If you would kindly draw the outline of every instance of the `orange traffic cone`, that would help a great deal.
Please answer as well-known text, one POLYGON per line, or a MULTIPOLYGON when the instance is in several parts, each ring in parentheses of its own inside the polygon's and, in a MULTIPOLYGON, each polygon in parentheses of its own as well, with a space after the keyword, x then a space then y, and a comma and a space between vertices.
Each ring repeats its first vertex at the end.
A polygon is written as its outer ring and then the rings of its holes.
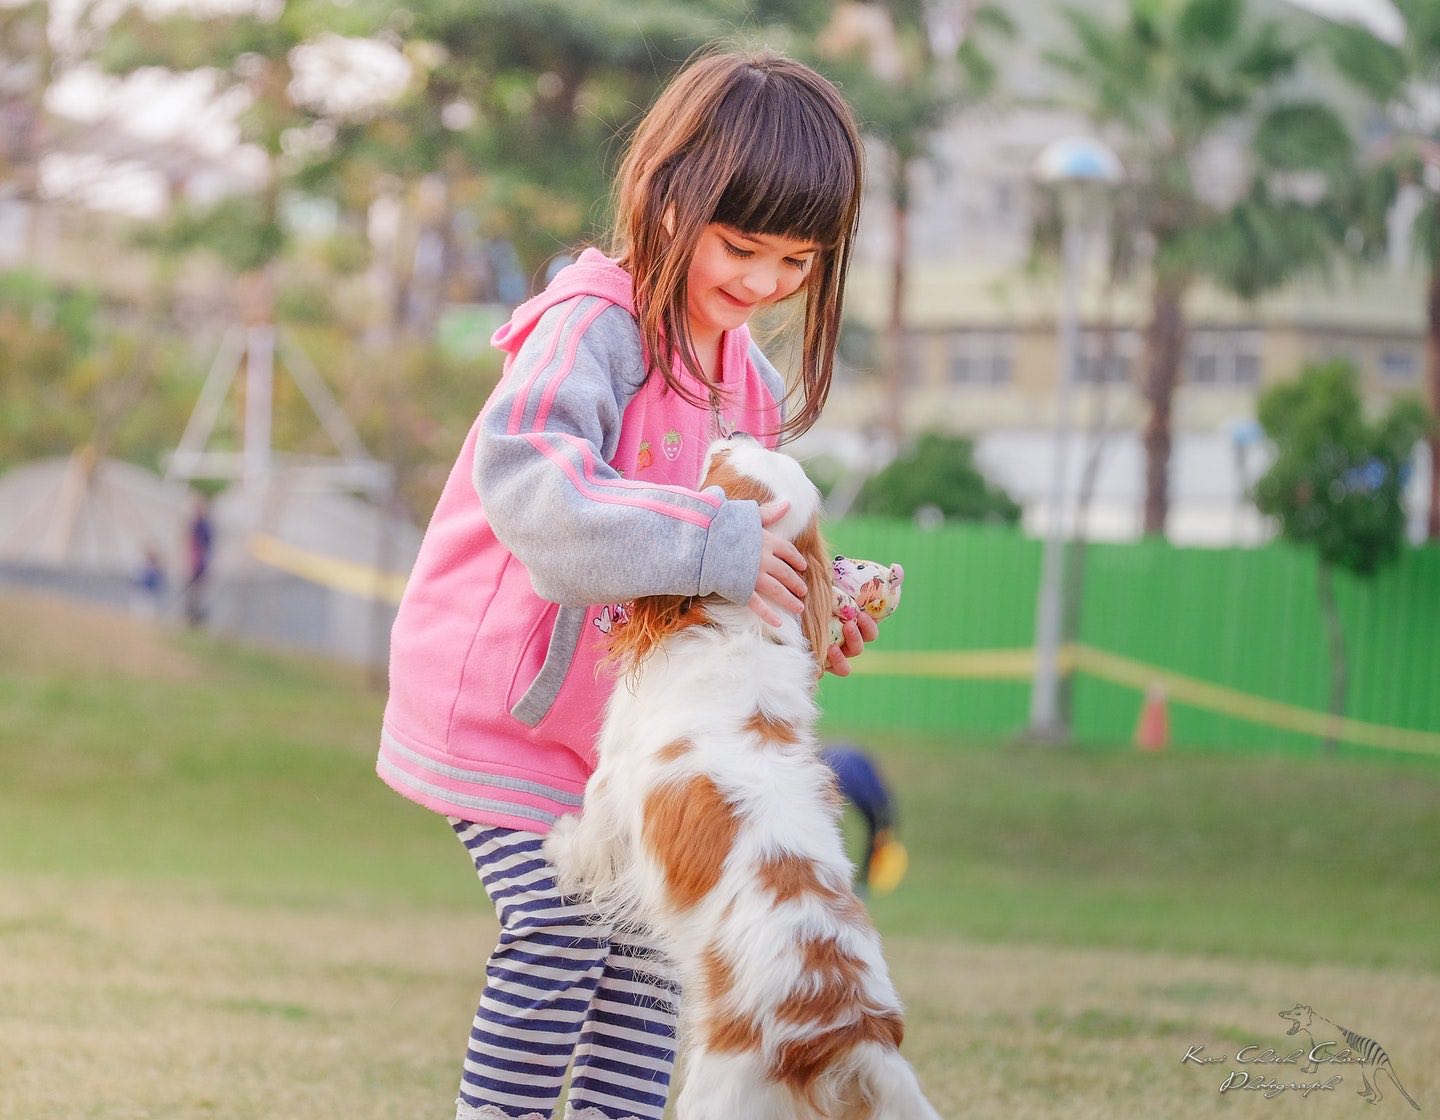
POLYGON ((1134 740, 1136 746, 1143 751, 1158 752, 1168 747, 1170 734, 1167 699, 1163 686, 1155 683, 1147 690, 1135 731, 1134 740))

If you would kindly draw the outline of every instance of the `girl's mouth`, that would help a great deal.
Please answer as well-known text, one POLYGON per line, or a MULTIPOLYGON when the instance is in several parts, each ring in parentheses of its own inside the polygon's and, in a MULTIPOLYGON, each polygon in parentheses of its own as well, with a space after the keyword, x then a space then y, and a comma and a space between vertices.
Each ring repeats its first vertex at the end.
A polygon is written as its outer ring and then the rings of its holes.
POLYGON ((744 301, 740 300, 719 288, 719 293, 726 302, 739 309, 748 310, 752 310, 757 306, 755 302, 744 301))

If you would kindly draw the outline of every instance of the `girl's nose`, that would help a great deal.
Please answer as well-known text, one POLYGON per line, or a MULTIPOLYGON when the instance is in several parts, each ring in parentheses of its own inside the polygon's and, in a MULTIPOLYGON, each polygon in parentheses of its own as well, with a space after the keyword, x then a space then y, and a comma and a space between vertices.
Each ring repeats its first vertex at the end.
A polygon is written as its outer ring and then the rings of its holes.
POLYGON ((744 281, 746 289, 753 294, 756 299, 763 299, 768 297, 776 291, 779 285, 777 271, 771 267, 763 266, 758 266, 747 271, 744 281))

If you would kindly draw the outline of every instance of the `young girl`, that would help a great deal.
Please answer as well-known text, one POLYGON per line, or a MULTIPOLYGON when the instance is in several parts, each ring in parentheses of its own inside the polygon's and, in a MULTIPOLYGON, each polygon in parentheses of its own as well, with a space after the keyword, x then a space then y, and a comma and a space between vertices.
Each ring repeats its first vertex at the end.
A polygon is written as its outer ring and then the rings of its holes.
MULTIPOLYGON (((778 625, 781 611, 801 611, 803 558, 768 528, 786 512, 783 503, 757 504, 694 489, 710 439, 742 429, 773 447, 782 433, 803 431, 815 421, 828 390, 861 191, 862 152, 850 111, 833 87, 812 70, 769 52, 704 55, 679 75, 644 118, 619 172, 616 257, 590 249, 515 313, 492 341, 507 353, 504 376, 474 425, 435 510, 395 624, 378 774, 399 793, 450 818, 498 912, 501 929, 469 1040, 457 1107, 458 1120, 550 1119, 573 1057, 567 1116, 579 1120, 660 1120, 674 1060, 677 991, 647 947, 591 921, 583 902, 560 895, 539 847, 557 816, 578 810, 612 677, 604 670, 605 634, 625 622, 625 602, 645 594, 722 595, 778 625), (746 324, 756 311, 793 295, 805 299, 803 360, 793 415, 782 416, 783 382, 749 337, 746 324)), ((832 670, 841 673, 875 632, 873 621, 830 650, 832 670)))

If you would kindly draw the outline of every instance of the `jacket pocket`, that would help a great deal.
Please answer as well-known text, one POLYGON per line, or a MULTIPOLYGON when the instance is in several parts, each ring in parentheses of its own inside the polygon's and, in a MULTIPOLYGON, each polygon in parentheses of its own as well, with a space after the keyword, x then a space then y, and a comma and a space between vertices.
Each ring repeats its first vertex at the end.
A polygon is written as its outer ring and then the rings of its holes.
POLYGON ((551 710, 570 671, 588 612, 587 607, 559 607, 555 615, 542 661, 517 701, 514 696, 525 680, 528 668, 539 658, 539 647, 543 636, 545 617, 541 618, 524 649, 511 692, 510 715, 528 727, 535 728, 551 710))

